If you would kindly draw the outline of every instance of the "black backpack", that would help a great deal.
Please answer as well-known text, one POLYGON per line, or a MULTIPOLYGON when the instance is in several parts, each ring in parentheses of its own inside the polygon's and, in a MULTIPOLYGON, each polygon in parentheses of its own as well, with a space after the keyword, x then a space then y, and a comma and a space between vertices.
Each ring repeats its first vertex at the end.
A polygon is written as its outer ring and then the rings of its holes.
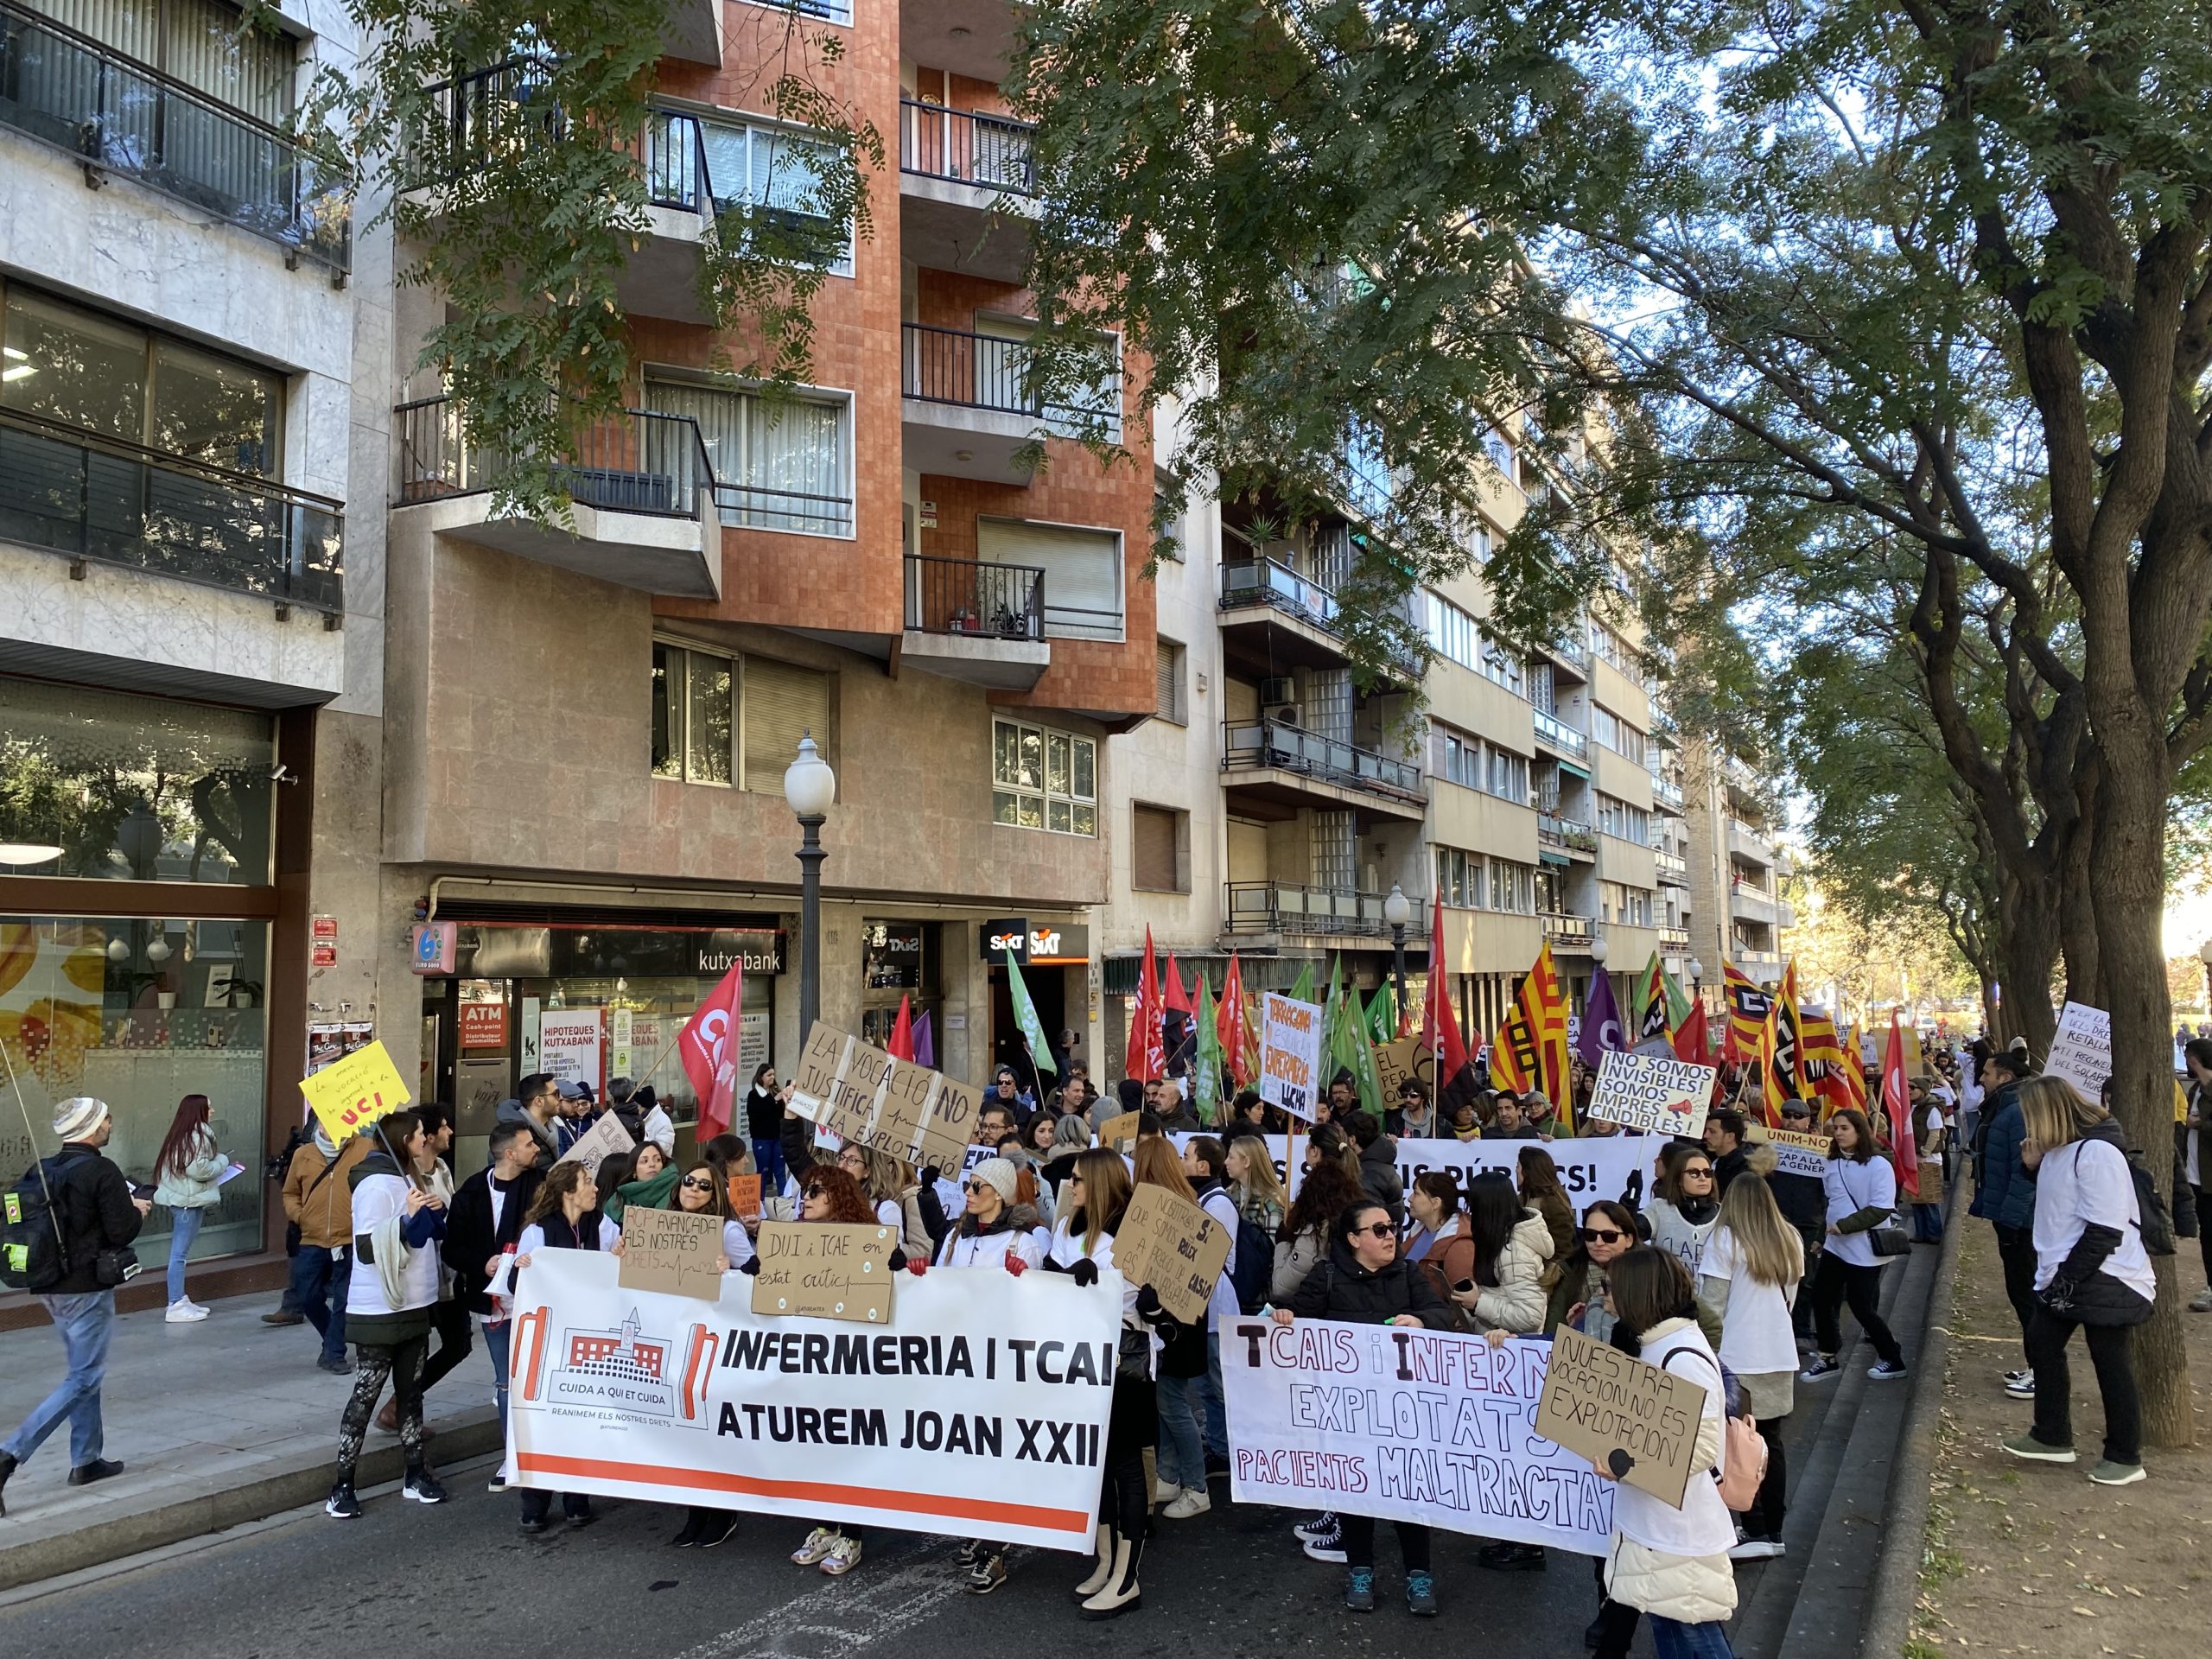
POLYGON ((2146 1254, 2155 1256, 2171 1256, 2177 1255, 2176 1236, 2172 1213, 2159 1183, 2145 1161, 2145 1154, 2131 1147, 2126 1154, 2139 1205, 2139 1232, 2146 1254))
POLYGON ((35 1293, 52 1291, 67 1275, 69 1267, 60 1202, 64 1160, 57 1155, 33 1165, 13 1187, 0 1196, 0 1283, 11 1288, 35 1293))

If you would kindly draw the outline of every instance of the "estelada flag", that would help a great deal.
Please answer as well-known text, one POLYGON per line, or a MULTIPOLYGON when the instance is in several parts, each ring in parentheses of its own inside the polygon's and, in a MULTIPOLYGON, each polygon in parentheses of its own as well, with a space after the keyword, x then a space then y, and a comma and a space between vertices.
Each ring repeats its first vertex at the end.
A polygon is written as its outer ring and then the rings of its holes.
POLYGON ((1240 963, 1234 950, 1226 972, 1223 996, 1217 1010, 1217 1033, 1225 1065, 1237 1089, 1247 1087, 1257 1072, 1244 1040, 1245 1031, 1240 963))
POLYGON ((730 1130, 734 1115, 742 995, 742 963, 734 963, 687 1023, 677 1044, 679 1060, 697 1100, 700 1139, 703 1141, 730 1130))
POLYGON ((1757 1058, 1762 1044, 1762 1031, 1773 1002, 1773 995, 1760 988, 1732 963, 1723 961, 1724 994, 1729 1016, 1724 1035, 1724 1058, 1729 1064, 1745 1064, 1757 1058))
POLYGON ((1897 1014, 1894 1007, 1882 1071, 1882 1095, 1891 1127, 1890 1139, 1898 1185, 1905 1193, 1916 1198, 1920 1189, 1917 1170, 1916 1142, 1911 1122, 1911 1107, 1897 1014))

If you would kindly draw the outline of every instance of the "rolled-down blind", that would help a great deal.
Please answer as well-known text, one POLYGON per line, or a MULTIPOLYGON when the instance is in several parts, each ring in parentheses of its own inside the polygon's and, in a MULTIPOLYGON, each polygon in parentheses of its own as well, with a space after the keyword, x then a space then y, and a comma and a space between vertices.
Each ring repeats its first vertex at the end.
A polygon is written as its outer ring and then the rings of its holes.
POLYGON ((983 562, 1041 568, 1045 572, 1045 618, 1046 636, 1120 639, 1122 636, 1120 538, 1112 531, 1042 525, 1020 521, 982 520, 978 523, 979 556, 983 562))
POLYGON ((1184 721, 1182 690, 1184 649, 1179 643, 1161 638, 1156 641, 1157 714, 1162 718, 1180 723, 1184 721))
POLYGON ((1178 816, 1173 810, 1139 804, 1133 806, 1132 864, 1131 885, 1138 890, 1180 891, 1178 869, 1178 816))
POLYGON ((743 660, 741 703, 744 739, 744 788, 751 791, 780 793, 785 772, 795 758, 801 736, 810 734, 826 760, 832 760, 831 722, 834 676, 767 658, 749 657, 743 660))

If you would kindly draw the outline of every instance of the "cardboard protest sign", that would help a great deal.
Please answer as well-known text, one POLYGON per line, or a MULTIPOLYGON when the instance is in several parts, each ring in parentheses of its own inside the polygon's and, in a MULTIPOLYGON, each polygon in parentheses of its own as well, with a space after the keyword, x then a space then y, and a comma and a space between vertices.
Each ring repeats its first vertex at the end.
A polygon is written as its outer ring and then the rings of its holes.
POLYGON ((1777 1154, 1777 1173, 1824 1179, 1830 1140, 1824 1135, 1768 1129, 1759 1136, 1773 1147, 1777 1154))
POLYGON ((1322 1008, 1269 991, 1262 998, 1260 1093, 1264 1101, 1303 1121, 1313 1121, 1322 1046, 1322 1008))
POLYGON ((349 1052, 299 1082, 302 1093, 334 1142, 340 1147, 375 1121, 404 1106, 411 1098, 380 1039, 349 1052))
POLYGON ((2111 1020, 2109 1013, 2069 1001, 2063 1007, 2044 1072, 2066 1081, 2087 1103, 2100 1102, 2104 1082, 2113 1075, 2111 1058, 2111 1020))
POLYGON ((1709 1106, 1717 1069, 1673 1057, 1613 1051, 1604 1054, 1586 1113, 1589 1117, 1619 1123, 1624 1129, 1693 1137, 1700 1135, 1709 1106))
POLYGON ((1696 1382, 1635 1358, 1563 1325, 1555 1333, 1550 1363, 1531 1429, 1534 1434, 1584 1459, 1612 1476, 1679 1509, 1683 1502, 1707 1389, 1696 1382))
POLYGON ((1141 1112, 1129 1112, 1116 1115, 1105 1120, 1099 1132, 1099 1144, 1103 1147, 1127 1154, 1132 1151, 1137 1138, 1141 1112))
POLYGON ((1116 1268, 1133 1284, 1152 1286, 1165 1310, 1186 1324, 1202 1322, 1213 1287, 1225 1268, 1232 1243, 1231 1233, 1199 1205, 1155 1185, 1137 1186, 1114 1239, 1116 1268))
POLYGON ((1395 1106, 1400 1088, 1408 1081, 1416 1081, 1430 1090, 1433 1100, 1433 1053, 1415 1036, 1374 1046, 1372 1052, 1383 1098, 1395 1106))
POLYGON ((791 1105, 823 1130, 922 1166, 957 1167, 980 1116, 980 1091, 817 1021, 810 1032, 799 1061, 791 1105))
POLYGON ((632 1205, 625 1209, 622 1222, 623 1252, 617 1281, 621 1288, 680 1295, 710 1301, 719 1300, 722 1272, 723 1220, 712 1213, 646 1209, 632 1205))
POLYGON ((637 1144, 612 1110, 601 1116, 558 1161, 582 1163, 588 1176, 595 1179, 601 1164, 610 1155, 632 1151, 637 1144))
POLYGON ((761 1268, 753 1278, 751 1309, 755 1315, 782 1317, 807 1316, 886 1325, 891 1318, 893 1275, 888 1260, 899 1241, 892 1230, 875 1224, 791 1223, 768 1221, 762 1224, 757 1243, 761 1268))
POLYGON ((741 1219, 756 1219, 761 1213, 763 1179, 758 1173, 750 1175, 733 1174, 728 1179, 728 1194, 733 1215, 741 1219))

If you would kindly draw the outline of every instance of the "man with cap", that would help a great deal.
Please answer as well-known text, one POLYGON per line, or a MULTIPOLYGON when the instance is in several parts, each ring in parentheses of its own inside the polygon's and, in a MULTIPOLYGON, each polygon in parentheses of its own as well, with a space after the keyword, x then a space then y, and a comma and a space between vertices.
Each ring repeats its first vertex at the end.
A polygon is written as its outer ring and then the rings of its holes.
POLYGON ((595 1103, 593 1087, 582 1080, 567 1080, 557 1084, 557 1115, 554 1125, 559 1153, 564 1156, 589 1128, 595 1103))
POLYGON ((42 1161, 65 1257, 62 1278, 39 1296, 64 1347, 67 1368, 64 1379, 0 1446, 0 1487, 66 1418, 71 1424, 71 1485, 81 1485, 123 1472, 122 1462, 104 1459, 100 1392, 116 1313, 114 1287, 101 1285, 98 1261, 102 1251, 122 1249, 137 1236, 152 1203, 135 1197, 121 1169, 100 1153, 112 1135, 112 1116, 105 1103, 86 1096, 62 1100, 54 1109, 52 1128, 62 1142, 59 1154, 42 1161))

